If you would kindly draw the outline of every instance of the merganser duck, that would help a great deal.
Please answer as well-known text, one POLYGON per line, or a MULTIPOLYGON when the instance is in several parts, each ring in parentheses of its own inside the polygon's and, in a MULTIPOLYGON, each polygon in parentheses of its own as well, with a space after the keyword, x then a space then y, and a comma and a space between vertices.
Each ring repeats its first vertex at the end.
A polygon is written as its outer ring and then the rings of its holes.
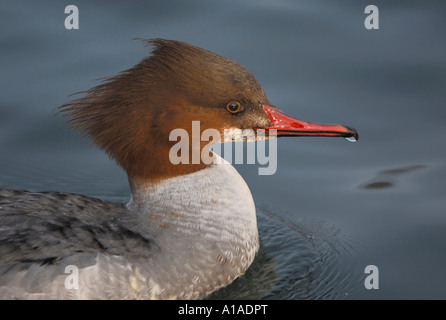
MULTIPOLYGON (((215 127, 222 135, 225 129, 277 130, 277 136, 326 136, 359 138, 356 130, 345 126, 308 123, 289 117, 272 105, 255 77, 238 63, 187 43, 170 40, 144 40, 153 47, 152 54, 133 67, 84 92, 84 96, 61 106, 59 112, 70 118, 68 124, 90 139, 120 165, 127 173, 132 197, 128 203, 113 203, 81 195, 58 192, 32 192, 0 189, 0 298, 8 299, 200 299, 228 284, 245 272, 253 261, 259 248, 259 240, 254 202, 247 184, 233 167, 214 154, 212 163, 174 164, 169 160, 169 151, 176 142, 169 139, 169 133, 176 128, 191 130, 191 121, 200 120, 200 131, 215 127)), ((209 142, 201 142, 200 151, 209 142)))

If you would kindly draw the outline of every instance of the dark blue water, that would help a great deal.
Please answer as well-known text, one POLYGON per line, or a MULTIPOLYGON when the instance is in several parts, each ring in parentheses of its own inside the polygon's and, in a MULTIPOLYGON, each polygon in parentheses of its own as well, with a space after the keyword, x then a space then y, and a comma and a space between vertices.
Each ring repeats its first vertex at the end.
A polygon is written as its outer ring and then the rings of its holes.
POLYGON ((53 116, 53 109, 66 102, 69 94, 88 89, 98 83, 91 80, 111 75, 134 65, 147 54, 147 49, 131 38, 165 38, 186 41, 237 61, 251 70, 262 84, 270 100, 287 113, 308 121, 349 125, 359 130, 360 140, 355 144, 336 138, 282 138, 278 145, 278 170, 274 176, 259 176, 255 165, 237 165, 238 169, 249 185, 258 208, 260 232, 264 246, 251 270, 234 284, 215 294, 215 298, 313 299, 401 299, 446 298, 446 41, 446 3, 438 1, 372 1, 380 10, 380 30, 366 30, 364 24, 366 3, 361 1, 341 1, 301 0, 240 2, 182 1, 157 2, 127 1, 76 1, 80 14, 80 30, 65 30, 64 25, 66 4, 59 1, 32 2, 26 1, 2 1, 0 11, 0 188, 26 189, 35 191, 54 190, 80 193, 115 201, 127 201, 129 193, 126 177, 122 170, 87 141, 66 128, 61 118, 53 116), (379 289, 367 290, 364 286, 366 265, 376 265, 379 270, 379 289))

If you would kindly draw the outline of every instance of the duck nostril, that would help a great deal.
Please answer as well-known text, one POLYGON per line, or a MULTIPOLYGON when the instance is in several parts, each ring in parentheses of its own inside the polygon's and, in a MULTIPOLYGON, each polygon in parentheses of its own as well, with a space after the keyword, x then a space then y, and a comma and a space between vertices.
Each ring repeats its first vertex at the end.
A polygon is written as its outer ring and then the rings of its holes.
POLYGON ((301 124, 296 122, 294 122, 289 125, 294 128, 300 128, 298 129, 305 127, 301 124))

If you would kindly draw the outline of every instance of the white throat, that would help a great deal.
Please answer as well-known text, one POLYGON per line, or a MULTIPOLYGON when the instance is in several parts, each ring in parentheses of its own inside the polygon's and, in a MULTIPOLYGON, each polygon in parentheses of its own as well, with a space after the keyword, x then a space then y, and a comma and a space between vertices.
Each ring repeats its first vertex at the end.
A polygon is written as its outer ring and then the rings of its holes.
POLYGON ((137 186, 127 207, 132 212, 139 216, 137 227, 141 233, 153 238, 160 249, 155 258, 148 262, 149 277, 155 289, 158 283, 163 283, 163 294, 153 293, 156 298, 178 297, 175 292, 185 292, 176 287, 187 285, 189 280, 195 283, 197 292, 195 298, 202 296, 204 291, 213 286, 225 286, 244 273, 252 262, 259 247, 259 243, 255 207, 251 193, 246 183, 233 166, 215 154, 215 162, 204 169, 190 174, 167 179, 155 184, 137 186), (166 273, 166 268, 178 268, 177 272, 166 273), (166 294, 169 289, 171 285, 172 295, 166 294))

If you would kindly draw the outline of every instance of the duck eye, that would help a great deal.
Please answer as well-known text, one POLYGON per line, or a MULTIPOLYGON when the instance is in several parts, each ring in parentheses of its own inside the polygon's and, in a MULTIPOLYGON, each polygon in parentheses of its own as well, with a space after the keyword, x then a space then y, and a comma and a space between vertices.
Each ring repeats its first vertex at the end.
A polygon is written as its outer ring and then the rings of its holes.
POLYGON ((234 114, 239 112, 242 111, 242 107, 240 103, 237 101, 231 101, 226 105, 226 109, 231 113, 235 113, 234 114))

